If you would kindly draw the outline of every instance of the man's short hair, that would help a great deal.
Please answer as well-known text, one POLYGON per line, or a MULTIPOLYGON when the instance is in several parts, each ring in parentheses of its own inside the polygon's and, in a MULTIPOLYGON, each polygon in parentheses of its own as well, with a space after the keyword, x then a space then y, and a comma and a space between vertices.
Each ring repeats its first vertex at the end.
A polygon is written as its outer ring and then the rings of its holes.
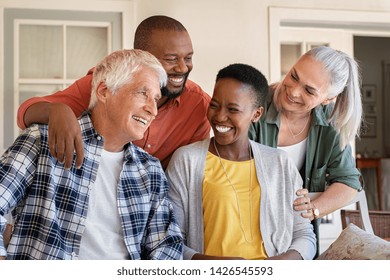
POLYGON ((137 28, 135 33, 134 42, 134 48, 136 49, 149 50, 150 46, 150 39, 151 35, 154 30, 167 30, 172 31, 187 32, 186 28, 178 21, 170 17, 161 15, 152 16, 147 18, 140 23, 137 28))

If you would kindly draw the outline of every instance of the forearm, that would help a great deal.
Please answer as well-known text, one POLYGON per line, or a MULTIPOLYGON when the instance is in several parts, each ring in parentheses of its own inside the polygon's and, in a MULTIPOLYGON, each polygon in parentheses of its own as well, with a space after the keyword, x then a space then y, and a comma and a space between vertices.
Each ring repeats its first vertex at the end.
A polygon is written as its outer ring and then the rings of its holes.
POLYGON ((45 102, 40 102, 38 103, 32 104, 31 106, 27 108, 23 117, 23 120, 26 127, 27 127, 34 123, 47 124, 48 124, 49 119, 50 109, 51 103, 45 102))
POLYGON ((354 189, 344 184, 340 183, 334 183, 328 187, 317 199, 311 201, 311 203, 315 205, 315 207, 319 209, 320 214, 319 218, 323 217, 347 205, 355 196, 357 191, 354 189))
POLYGON ((48 117, 49 117, 47 108, 39 106, 48 106, 48 103, 63 103, 70 107, 76 116, 78 117, 88 108, 91 92, 92 68, 86 76, 76 81, 66 89, 57 92, 53 94, 41 97, 34 97, 27 100, 21 104, 18 110, 18 126, 23 129, 33 123, 48 123, 48 117), (44 105, 41 104, 36 107, 34 106, 39 103, 47 103, 44 105), (40 110, 42 107, 43 111, 40 110))

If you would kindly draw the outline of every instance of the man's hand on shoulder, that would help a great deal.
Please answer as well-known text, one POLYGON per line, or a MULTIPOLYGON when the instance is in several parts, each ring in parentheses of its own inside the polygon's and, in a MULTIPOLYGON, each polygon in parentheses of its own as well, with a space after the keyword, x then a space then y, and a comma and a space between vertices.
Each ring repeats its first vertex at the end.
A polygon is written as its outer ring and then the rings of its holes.
POLYGON ((84 151, 83 146, 80 126, 74 113, 67 105, 60 103, 50 103, 49 123, 48 121, 49 129, 49 146, 52 156, 56 158, 59 162, 63 163, 68 170, 72 165, 74 150, 76 153, 76 166, 78 169, 82 165, 84 158, 84 151))

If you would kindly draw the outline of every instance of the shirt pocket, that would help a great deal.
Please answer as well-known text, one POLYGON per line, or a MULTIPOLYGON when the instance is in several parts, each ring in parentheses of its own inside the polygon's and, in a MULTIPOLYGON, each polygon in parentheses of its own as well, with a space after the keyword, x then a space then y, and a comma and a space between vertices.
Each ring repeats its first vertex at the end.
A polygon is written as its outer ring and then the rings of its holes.
POLYGON ((311 182, 310 187, 310 191, 313 192, 322 192, 325 190, 326 182, 326 170, 327 166, 325 165, 321 167, 316 169, 313 169, 312 174, 311 182))

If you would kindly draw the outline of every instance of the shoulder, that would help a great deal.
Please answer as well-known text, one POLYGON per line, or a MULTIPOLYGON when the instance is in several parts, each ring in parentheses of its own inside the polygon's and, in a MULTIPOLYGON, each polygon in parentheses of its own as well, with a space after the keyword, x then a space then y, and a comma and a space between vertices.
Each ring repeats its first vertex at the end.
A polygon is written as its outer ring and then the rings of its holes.
POLYGON ((190 158, 199 156, 203 152, 208 149, 210 139, 207 139, 199 141, 180 147, 174 153, 173 157, 179 157, 190 158))
POLYGON ((286 152, 282 150, 272 147, 261 144, 252 140, 250 140, 251 146, 253 150, 260 153, 264 156, 264 155, 268 156, 284 158, 287 158, 288 156, 286 152))
POLYGON ((48 148, 47 142, 47 125, 43 125, 33 124, 27 128, 22 131, 15 140, 12 145, 7 148, 0 158, 6 158, 10 159, 20 165, 23 157, 27 158, 32 159, 38 156, 42 156, 44 153, 42 150, 42 145, 46 147, 46 152, 48 152, 48 148))
POLYGON ((125 148, 127 153, 130 153, 131 156, 133 161, 137 162, 142 165, 145 169, 156 169, 159 171, 163 172, 163 169, 159 160, 159 159, 151 155, 141 148, 135 145, 136 144, 129 143, 125 148))
POLYGON ((211 99, 211 98, 199 85, 194 82, 190 80, 187 80, 184 91, 182 96, 184 96, 187 101, 193 102, 199 104, 208 105, 211 99))
POLYGON ((48 135, 48 125, 44 124, 33 124, 24 130, 19 134, 18 139, 23 139, 24 142, 32 142, 37 141, 41 142, 43 141, 47 141, 48 135))
POLYGON ((174 152, 168 166, 167 170, 174 170, 180 168, 191 168, 196 165, 204 161, 206 153, 207 153, 210 139, 205 139, 179 148, 174 152))
POLYGON ((288 154, 284 151, 276 148, 267 146, 262 144, 260 144, 251 140, 251 145, 255 159, 262 160, 260 161, 264 163, 264 168, 268 168, 276 170, 275 168, 284 168, 288 167, 289 169, 291 165, 294 165, 293 161, 289 158, 288 154))

